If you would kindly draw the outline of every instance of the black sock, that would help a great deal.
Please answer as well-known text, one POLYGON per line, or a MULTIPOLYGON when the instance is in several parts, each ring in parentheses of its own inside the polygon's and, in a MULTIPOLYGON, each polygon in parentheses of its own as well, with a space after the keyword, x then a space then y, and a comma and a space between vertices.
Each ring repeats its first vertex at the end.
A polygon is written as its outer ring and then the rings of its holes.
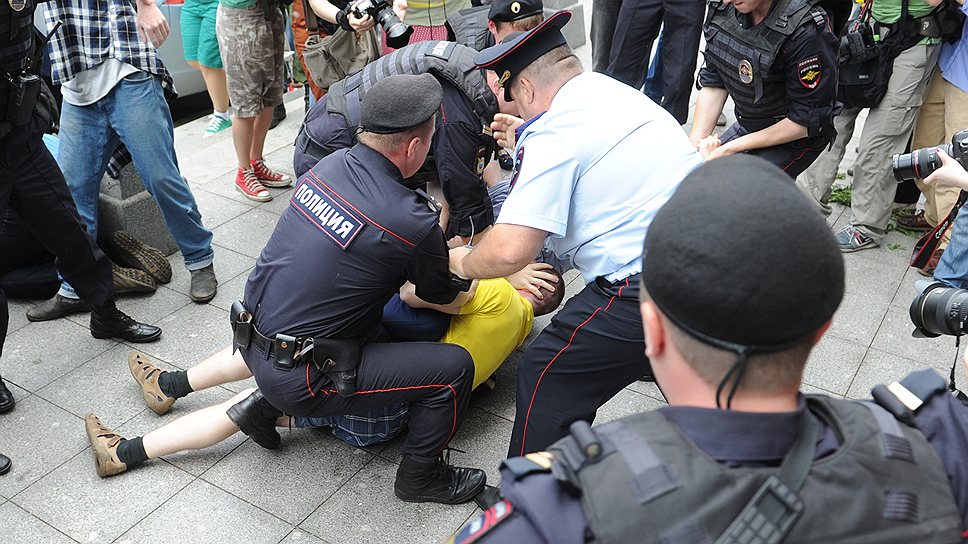
POLYGON ((194 391, 189 382, 187 376, 187 371, 180 370, 178 371, 170 371, 164 372, 159 376, 158 381, 159 386, 162 392, 169 397, 177 399, 185 396, 194 391))
POLYGON ((142 438, 141 436, 131 439, 122 439, 118 446, 117 453, 119 458, 129 469, 142 464, 149 459, 143 446, 142 438))

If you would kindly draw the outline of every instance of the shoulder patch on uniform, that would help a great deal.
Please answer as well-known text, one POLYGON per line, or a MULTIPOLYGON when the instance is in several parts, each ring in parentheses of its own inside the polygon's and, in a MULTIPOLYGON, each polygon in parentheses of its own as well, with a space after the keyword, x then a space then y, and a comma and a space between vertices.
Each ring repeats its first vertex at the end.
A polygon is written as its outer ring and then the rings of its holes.
POLYGON ((325 234, 344 251, 346 250, 363 229, 365 225, 363 221, 348 209, 348 205, 341 204, 339 195, 334 192, 331 194, 307 177, 296 189, 290 201, 290 206, 325 234))
POLYGON ((819 56, 815 55, 798 63, 797 67, 798 79, 803 86, 809 89, 815 89, 819 84, 822 77, 822 64, 819 56))
POLYGON ((521 166, 523 162, 524 152, 524 147, 520 146, 516 154, 513 167, 513 173, 511 179, 509 183, 509 192, 513 189, 518 179, 521 170, 521 166))
POLYGON ((506 498, 490 507, 477 517, 464 526, 447 541, 450 544, 469 544, 476 541, 491 530, 510 517, 514 512, 514 507, 506 498))
POLYGON ((513 475, 515 480, 519 480, 529 475, 542 472, 551 472, 553 456, 550 452, 537 452, 521 457, 516 457, 504 460, 501 467, 506 469, 513 475))
POLYGON ((434 47, 427 52, 426 55, 438 58, 444 60, 448 60, 456 44, 455 42, 440 41, 434 45, 434 47))
POLYGON ((483 173, 486 166, 487 151, 487 147, 478 147, 475 157, 475 162, 476 174, 481 177, 483 173))

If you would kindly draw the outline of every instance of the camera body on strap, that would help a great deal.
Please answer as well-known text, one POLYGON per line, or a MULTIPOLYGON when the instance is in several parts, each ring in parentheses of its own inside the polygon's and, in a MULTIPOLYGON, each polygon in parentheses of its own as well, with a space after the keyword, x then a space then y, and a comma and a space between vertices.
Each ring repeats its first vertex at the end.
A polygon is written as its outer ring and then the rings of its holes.
POLYGON ((297 337, 280 333, 271 338, 265 336, 255 328, 253 315, 246 309, 241 301, 235 301, 231 307, 230 320, 233 331, 233 353, 238 349, 248 349, 253 343, 268 357, 272 357, 274 369, 290 371, 303 364, 313 363, 317 370, 333 382, 339 396, 353 396, 356 392, 357 369, 361 359, 360 344, 354 340, 306 337, 297 337))

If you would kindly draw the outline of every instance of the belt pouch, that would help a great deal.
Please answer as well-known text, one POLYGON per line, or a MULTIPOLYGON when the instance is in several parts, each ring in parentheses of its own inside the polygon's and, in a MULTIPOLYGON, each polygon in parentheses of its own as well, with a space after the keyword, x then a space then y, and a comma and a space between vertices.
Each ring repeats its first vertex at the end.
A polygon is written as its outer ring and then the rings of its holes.
POLYGON ((253 327, 251 314, 245 309, 241 301, 235 301, 232 305, 230 312, 230 320, 233 332, 233 354, 239 349, 247 349, 250 345, 253 327))
POLYGON ((312 358, 317 369, 333 381, 339 395, 344 397, 356 394, 357 369, 361 358, 361 347, 355 340, 314 338, 313 343, 312 358))
POLYGON ((289 371, 296 367, 296 359, 295 354, 296 350, 297 338, 289 335, 281 334, 277 334, 274 341, 274 360, 273 364, 276 369, 289 371))

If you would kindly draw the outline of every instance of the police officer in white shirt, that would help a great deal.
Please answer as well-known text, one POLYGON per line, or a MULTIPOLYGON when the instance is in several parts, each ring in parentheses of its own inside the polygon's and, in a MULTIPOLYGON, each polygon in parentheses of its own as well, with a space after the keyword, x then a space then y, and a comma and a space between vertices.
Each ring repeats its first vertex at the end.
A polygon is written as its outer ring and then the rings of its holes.
POLYGON ((510 36, 503 43, 480 52, 475 60, 479 66, 496 71, 507 100, 514 100, 527 122, 500 115, 493 126, 501 144, 517 139, 511 190, 494 228, 475 249, 457 248, 451 252, 451 271, 464 278, 490 278, 504 276, 524 267, 544 245, 581 272, 586 288, 567 302, 548 327, 530 345, 518 367, 517 406, 509 457, 541 450, 566 434, 575 420, 593 421, 597 409, 629 383, 652 372, 643 353, 643 335, 638 305, 642 236, 659 208, 668 200, 684 177, 703 162, 675 119, 666 111, 635 90, 608 77, 585 72, 560 31, 572 14, 563 10, 529 32, 510 36))

